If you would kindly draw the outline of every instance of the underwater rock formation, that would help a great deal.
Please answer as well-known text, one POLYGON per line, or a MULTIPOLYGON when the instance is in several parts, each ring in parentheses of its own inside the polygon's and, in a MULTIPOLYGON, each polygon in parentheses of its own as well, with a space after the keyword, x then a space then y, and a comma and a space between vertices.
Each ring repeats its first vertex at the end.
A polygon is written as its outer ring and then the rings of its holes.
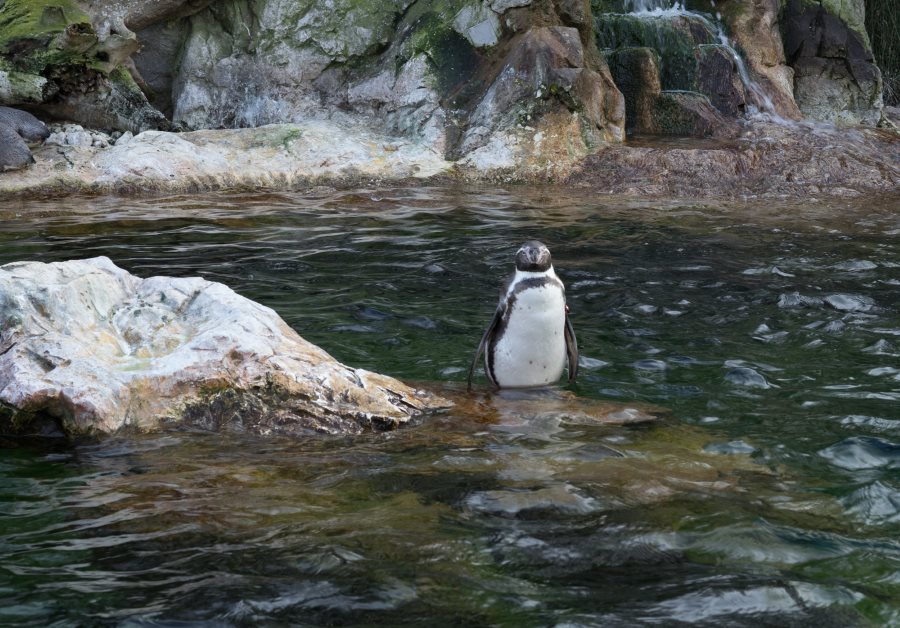
POLYGON ((230 429, 261 434, 346 433, 396 428, 427 411, 447 405, 446 401, 385 376, 343 365, 293 331, 274 311, 244 298, 224 285, 199 278, 137 277, 116 266, 106 257, 57 263, 19 262, 0 267, 0 432, 28 434, 59 430, 68 436, 114 432, 123 428, 152 429, 166 422, 182 422, 211 429, 230 429))

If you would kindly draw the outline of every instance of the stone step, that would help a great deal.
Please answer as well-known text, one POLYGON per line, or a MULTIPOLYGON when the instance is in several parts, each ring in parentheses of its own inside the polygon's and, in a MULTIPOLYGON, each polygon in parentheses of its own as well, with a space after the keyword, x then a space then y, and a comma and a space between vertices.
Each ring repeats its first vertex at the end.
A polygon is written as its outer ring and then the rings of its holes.
POLYGON ((616 84, 625 97, 626 105, 626 128, 630 130, 640 125, 637 120, 646 119, 651 105, 663 90, 700 93, 705 96, 719 112, 729 117, 743 116, 746 98, 742 81, 734 61, 733 53, 725 46, 717 44, 705 44, 693 47, 691 57, 685 59, 683 67, 679 68, 678 80, 673 81, 671 74, 667 85, 661 67, 665 62, 658 50, 647 47, 626 47, 605 51, 605 56, 616 84))
POLYGON ((713 24, 703 17, 692 15, 680 15, 672 17, 657 17, 611 14, 602 14, 595 19, 595 29, 598 47, 602 50, 645 47, 657 50, 662 89, 690 89, 694 83, 696 63, 696 46, 718 44, 713 24))

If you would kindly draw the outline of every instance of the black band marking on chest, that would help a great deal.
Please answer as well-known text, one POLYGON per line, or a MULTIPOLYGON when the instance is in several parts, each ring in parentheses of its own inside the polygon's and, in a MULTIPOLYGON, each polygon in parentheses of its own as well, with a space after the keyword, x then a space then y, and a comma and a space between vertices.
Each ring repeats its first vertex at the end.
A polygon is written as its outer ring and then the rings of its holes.
POLYGON ((494 350, 506 332, 511 313, 515 306, 520 293, 529 289, 550 286, 557 286, 565 294, 564 284, 556 277, 543 276, 523 279, 516 283, 512 291, 506 298, 503 314, 489 343, 486 352, 486 366, 493 381, 497 381, 494 363, 494 350))

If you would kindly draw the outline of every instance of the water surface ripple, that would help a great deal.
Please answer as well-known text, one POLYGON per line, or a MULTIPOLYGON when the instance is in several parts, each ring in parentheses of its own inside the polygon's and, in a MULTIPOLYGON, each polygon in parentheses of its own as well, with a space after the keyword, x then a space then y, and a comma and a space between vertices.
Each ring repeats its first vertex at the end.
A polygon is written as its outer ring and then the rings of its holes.
POLYGON ((0 264, 18 260, 56 261, 104 254, 137 275, 205 276, 275 309, 297 331, 344 362, 430 385, 456 395, 518 243, 535 238, 548 243, 565 284, 582 355, 580 381, 572 390, 584 400, 664 405, 669 417, 654 426, 615 427, 588 422, 537 395, 465 405, 410 429, 372 436, 286 440, 188 431, 112 438, 78 445, 2 443, 0 458, 0 624, 23 626, 370 625, 633 626, 637 625, 826 626, 900 625, 900 208, 887 202, 697 204, 600 199, 554 188, 411 188, 339 191, 319 188, 296 194, 216 194, 145 199, 95 198, 9 202, 0 209, 0 264))

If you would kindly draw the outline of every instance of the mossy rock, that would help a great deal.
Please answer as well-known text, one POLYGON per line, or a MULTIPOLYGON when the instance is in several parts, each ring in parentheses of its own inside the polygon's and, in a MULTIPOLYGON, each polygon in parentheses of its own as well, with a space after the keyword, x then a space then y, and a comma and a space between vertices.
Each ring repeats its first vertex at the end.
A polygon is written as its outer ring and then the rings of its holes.
POLYGON ((685 91, 663 91, 656 100, 653 106, 653 133, 678 136, 710 137, 714 135, 716 131, 724 129, 727 125, 725 120, 714 106, 706 95, 697 92, 685 91))
POLYGON ((651 48, 640 47, 638 48, 621 48, 611 51, 607 55, 608 64, 615 83, 624 96, 626 111, 626 131, 630 133, 637 132, 646 132, 650 123, 648 119, 652 114, 652 108, 661 90, 659 75, 659 54, 651 48))
POLYGON ((417 54, 425 54, 433 70, 438 91, 446 96, 450 94, 466 83, 480 63, 482 59, 470 42, 451 28, 445 28, 439 17, 433 13, 423 18, 420 29, 413 37, 412 50, 417 54))
POLYGON ((595 20, 597 43, 600 49, 614 50, 618 48, 650 48, 658 52, 660 75, 663 90, 693 90, 696 84, 696 46, 716 42, 715 34, 709 22, 702 18, 690 16, 681 16, 674 18, 653 18, 614 14, 598 16, 595 20))
POLYGON ((70 0, 8 0, 0 5, 0 102, 11 104, 30 103, 44 114, 72 119, 87 125, 137 132, 149 128, 165 128, 169 125, 164 116, 150 106, 143 92, 125 68, 110 62, 87 14, 70 0))
POLYGON ((0 8, 0 53, 6 56, 8 63, 21 72, 41 75, 49 66, 76 64, 81 65, 92 65, 94 60, 89 58, 90 51, 97 43, 97 38, 88 15, 69 0, 7 0, 0 8))
POLYGON ((48 44, 55 37, 71 29, 84 30, 93 32, 88 15, 70 0, 6 0, 0 7, 0 52, 11 52, 11 47, 18 42, 27 41, 48 44))
POLYGON ((14 105, 32 103, 40 103, 54 95, 57 88, 45 78, 39 75, 17 71, 0 57, 0 102, 9 105, 14 105))

